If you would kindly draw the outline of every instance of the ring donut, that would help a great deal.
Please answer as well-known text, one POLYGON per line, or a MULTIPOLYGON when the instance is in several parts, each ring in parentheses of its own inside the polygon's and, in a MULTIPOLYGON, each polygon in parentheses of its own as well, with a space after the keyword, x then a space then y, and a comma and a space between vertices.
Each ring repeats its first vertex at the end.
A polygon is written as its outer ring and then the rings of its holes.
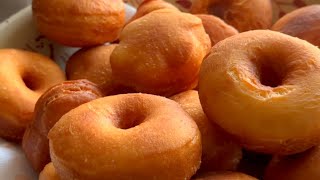
POLYGON ((34 53, 21 50, 9 49, 0 49, 0 81, 1 85, 0 92, 0 137, 12 140, 20 140, 28 124, 31 123, 35 105, 40 96, 48 89, 52 86, 66 80, 63 72, 58 65, 48 58, 39 54, 34 53))
POLYGON ((320 121, 316 117, 320 117, 320 98, 319 94, 320 82, 320 50, 308 42, 277 32, 266 30, 258 30, 239 34, 222 41, 215 46, 210 54, 204 61, 201 68, 199 86, 199 93, 202 106, 209 120, 216 123, 235 138, 243 146, 250 150, 265 153, 286 155, 305 151, 320 142, 320 121))
POLYGON ((53 164, 61 178, 66 179, 88 179, 92 180, 109 179, 150 179, 173 180, 190 179, 196 172, 200 165, 201 157, 201 150, 200 133, 197 126, 194 122, 178 104, 171 100, 158 96, 143 94, 126 94, 101 98, 82 105, 72 110, 63 116, 51 130, 48 135, 50 142, 50 152, 53 164))
POLYGON ((46 164, 50 162, 49 147, 49 141, 47 138, 48 133, 57 121, 66 113, 78 106, 85 103, 103 96, 98 86, 86 80, 78 80, 74 81, 66 81, 55 86, 51 88, 42 95, 36 104, 35 109, 33 122, 31 124, 27 129, 23 137, 22 143, 22 147, 25 153, 27 158, 35 171, 39 172, 43 169, 46 164))

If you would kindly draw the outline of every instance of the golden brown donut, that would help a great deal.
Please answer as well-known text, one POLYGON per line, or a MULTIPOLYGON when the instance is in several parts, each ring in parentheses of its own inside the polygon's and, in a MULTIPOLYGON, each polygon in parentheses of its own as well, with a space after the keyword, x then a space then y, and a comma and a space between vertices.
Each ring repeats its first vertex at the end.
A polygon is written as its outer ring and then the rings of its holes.
POLYGON ((288 155, 304 151, 320 142, 320 121, 316 117, 320 116, 320 97, 318 93, 320 86, 320 50, 308 42, 277 32, 266 30, 258 30, 239 34, 220 42, 213 48, 211 53, 204 61, 201 68, 199 87, 199 94, 202 106, 209 120, 217 124, 236 138, 241 145, 250 150, 264 153, 288 155))
POLYGON ((173 5, 163 0, 144 0, 139 6, 135 15, 131 18, 130 22, 143 16, 153 11, 163 9, 170 9, 178 11, 180 10, 173 5))
POLYGON ((317 46, 320 46, 320 32, 319 34, 320 28, 320 5, 311 5, 293 11, 287 14, 280 19, 272 26, 272 30, 278 31, 298 38, 306 40, 311 43, 317 46))
POLYGON ((60 180, 60 179, 52 163, 48 163, 50 164, 47 164, 41 172, 39 176, 39 180, 60 180))
POLYGON ((48 38, 61 44, 69 46, 80 47, 98 45, 107 42, 111 42, 117 39, 118 35, 125 23, 125 15, 124 4, 122 0, 96 0, 92 1, 82 0, 33 0, 32 6, 33 14, 38 30, 48 38))
POLYGON ((151 179, 158 180, 175 180, 190 179, 195 173, 200 166, 201 156, 201 148, 200 133, 195 123, 189 116, 178 104, 171 100, 159 96, 143 94, 126 94, 122 95, 110 96, 92 101, 76 108, 65 114, 49 132, 50 150, 52 161, 58 173, 62 179, 97 180, 103 179, 132 180, 151 179))
POLYGON ((66 70, 67 78, 70 80, 83 79, 87 79, 97 84, 106 95, 110 94, 117 87, 113 82, 111 65, 110 64, 110 56, 112 52, 117 45, 113 45, 106 45, 89 48, 85 48, 80 50, 73 55, 71 57, 67 62, 66 66, 66 70))
POLYGON ((289 156, 275 156, 270 163, 265 173, 265 180, 320 180, 320 170, 319 172, 320 165, 320 147, 318 146, 301 153, 289 156))
POLYGON ((202 109, 197 91, 193 90, 190 90, 171 97, 171 99, 179 103, 184 110, 188 113, 197 124, 201 134, 202 144, 202 159, 201 164, 200 171, 205 171, 236 170, 242 156, 242 151, 241 147, 236 144, 230 139, 226 133, 222 131, 219 127, 215 125, 210 123, 207 118, 202 109))
POLYGON ((265 29, 269 28, 272 24, 272 5, 270 0, 211 0, 194 0, 191 8, 191 12, 195 14, 209 14, 214 15, 222 19, 228 24, 233 26, 240 32, 257 29, 265 29))
POLYGON ((192 89, 197 86, 199 69, 203 59, 210 49, 211 45, 210 40, 204 29, 200 19, 190 14, 183 13, 168 9, 153 11, 125 26, 120 36, 120 43, 115 49, 111 55, 111 65, 113 74, 116 82, 125 86, 131 87, 138 92, 168 96, 170 96, 186 90, 192 89))
POLYGON ((259 180, 253 177, 239 172, 224 171, 222 172, 214 172, 208 173, 198 177, 192 180, 259 180))
POLYGON ((120 85, 114 82, 112 75, 112 71, 110 63, 110 56, 114 49, 118 45, 114 44, 111 45, 105 45, 94 47, 88 48, 84 48, 75 53, 67 62, 66 67, 66 72, 68 80, 86 79, 98 85, 104 95, 111 95, 136 92, 130 88, 120 85))
POLYGON ((90 82, 86 80, 77 80, 75 81, 67 81, 59 84, 51 88, 42 95, 38 101, 35 107, 34 117, 33 121, 26 131, 23 138, 22 145, 23 150, 25 153, 27 158, 31 164, 34 170, 40 172, 44 167, 44 166, 50 162, 49 145, 49 140, 47 139, 47 135, 50 130, 59 119, 66 113, 78 106, 85 103, 103 96, 100 90, 97 85, 90 82))
POLYGON ((22 137, 27 125, 31 122, 36 102, 43 93, 52 86, 65 80, 64 72, 50 59, 42 55, 21 50, 11 49, 0 49, 0 81, 1 85, 0 90, 0 137, 12 140, 20 140, 22 137))
POLYGON ((211 41, 211 45, 213 46, 222 40, 223 40, 234 35, 238 34, 238 31, 233 27, 227 24, 222 20, 221 19, 214 16, 212 15, 200 14, 196 16, 199 17, 201 19, 206 32, 209 36, 211 41))

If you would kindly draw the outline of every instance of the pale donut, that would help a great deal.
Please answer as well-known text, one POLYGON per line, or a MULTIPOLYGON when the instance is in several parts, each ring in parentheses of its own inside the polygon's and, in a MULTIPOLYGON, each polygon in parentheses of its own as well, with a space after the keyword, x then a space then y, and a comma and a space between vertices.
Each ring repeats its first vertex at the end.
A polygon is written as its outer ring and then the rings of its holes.
POLYGON ((227 24, 231 25, 241 32, 257 29, 265 29, 269 28, 272 24, 272 7, 271 0, 194 0, 191 8, 191 12, 195 14, 209 14, 214 15, 224 20, 227 24))
POLYGON ((320 142, 320 118, 320 98, 319 94, 320 82, 320 50, 308 42, 277 32, 266 30, 257 30, 239 34, 220 42, 213 48, 211 53, 204 61, 201 68, 199 87, 199 93, 202 106, 209 120, 216 123, 226 131, 234 136, 242 146, 254 151, 275 154, 291 154, 304 151, 320 142))
POLYGON ((320 45, 320 32, 319 34, 320 28, 320 5, 311 5, 293 11, 287 14, 280 19, 273 25, 272 30, 278 31, 298 38, 306 40, 311 43, 319 47, 320 45))

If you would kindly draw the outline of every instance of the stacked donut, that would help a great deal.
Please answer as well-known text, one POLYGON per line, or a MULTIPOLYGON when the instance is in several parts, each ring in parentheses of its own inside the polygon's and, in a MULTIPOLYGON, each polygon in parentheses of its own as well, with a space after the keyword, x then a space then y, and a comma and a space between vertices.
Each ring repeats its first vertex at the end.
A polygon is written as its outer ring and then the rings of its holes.
POLYGON ((320 6, 316 5, 303 8, 286 15, 272 26, 272 9, 270 0, 195 0, 191 9, 191 14, 183 12, 162 0, 145 0, 138 8, 135 16, 125 23, 124 3, 120 0, 98 0, 94 1, 78 0, 33 0, 33 14, 38 30, 49 39, 63 45, 83 48, 69 58, 64 72, 51 60, 39 54, 13 49, 0 49, 0 82, 4 83, 0 90, 0 137, 10 140, 22 141, 22 147, 33 169, 38 172, 41 180, 67 180, 72 179, 89 180, 113 179, 117 180, 142 179, 177 180, 191 179, 206 180, 249 180, 258 178, 299 180, 304 179, 320 179, 320 173, 317 169, 320 164, 319 154, 320 136, 320 51, 316 46, 319 42, 320 6))

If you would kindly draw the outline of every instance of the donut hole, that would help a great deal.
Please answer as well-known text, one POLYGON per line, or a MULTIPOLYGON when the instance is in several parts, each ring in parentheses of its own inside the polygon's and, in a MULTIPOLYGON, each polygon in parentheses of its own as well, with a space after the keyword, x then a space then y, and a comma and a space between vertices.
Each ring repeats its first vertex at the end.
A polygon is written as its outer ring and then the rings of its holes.
POLYGON ((260 83, 265 86, 273 87, 274 88, 282 85, 283 83, 283 77, 284 77, 282 72, 278 68, 274 66, 275 64, 269 61, 266 61, 266 63, 261 64, 259 71, 259 75, 260 83), (267 63, 268 62, 270 63, 267 63))
POLYGON ((216 16, 222 19, 225 19, 225 14, 228 10, 231 5, 231 1, 229 0, 225 0, 227 1, 220 1, 216 3, 211 4, 208 8, 208 13, 216 16))
POLYGON ((132 128, 133 128, 139 125, 145 120, 146 116, 143 114, 136 111, 137 112, 130 112, 130 111, 122 114, 122 115, 118 121, 114 122, 114 125, 118 128, 126 130, 132 128))
POLYGON ((33 91, 38 90, 40 86, 39 87, 39 83, 37 79, 38 78, 36 78, 33 76, 29 74, 27 74, 23 76, 22 79, 24 83, 27 88, 33 91))

